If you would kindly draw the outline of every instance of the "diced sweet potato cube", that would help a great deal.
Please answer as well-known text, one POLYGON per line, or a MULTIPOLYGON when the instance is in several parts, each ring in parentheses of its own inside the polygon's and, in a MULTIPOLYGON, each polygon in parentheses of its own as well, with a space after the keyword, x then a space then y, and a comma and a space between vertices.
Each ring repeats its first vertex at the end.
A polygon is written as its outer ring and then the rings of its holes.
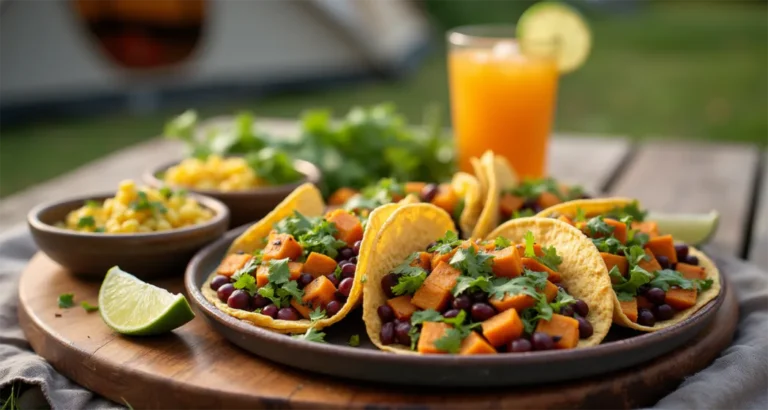
POLYGON ((556 339, 555 348, 560 349, 565 349, 574 348, 578 345, 579 338, 578 321, 574 318, 558 314, 553 314, 551 320, 547 321, 540 318, 535 331, 545 333, 556 339))
POLYGON ((451 215, 459 200, 459 198, 455 193, 450 184, 440 184, 438 188, 438 193, 434 197, 431 202, 434 205, 443 209, 451 215))
POLYGON ((311 310, 308 306, 303 305, 301 302, 294 298, 293 298, 290 303, 292 307, 294 307, 304 319, 309 319, 311 310))
POLYGON ((512 309, 516 310, 520 312, 535 305, 535 300, 530 296, 523 294, 519 294, 515 295, 505 295, 503 299, 499 299, 496 297, 489 298, 489 303, 498 311, 504 311, 512 309))
POLYGON ((430 309, 441 311, 446 307, 448 302, 450 299, 451 291, 442 288, 433 283, 429 283, 425 280, 421 287, 414 293, 411 303, 420 308, 425 310, 430 309))
POLYGON ((304 272, 312 274, 314 277, 323 276, 334 272, 337 266, 336 261, 331 257, 315 252, 311 252, 308 256, 306 261, 303 266, 304 272))
POLYGON ((311 306, 315 308, 319 307, 323 308, 330 302, 334 300, 336 288, 328 278, 324 276, 319 276, 304 288, 304 295, 302 299, 303 304, 311 306))
POLYGON ((495 349, 481 336, 477 332, 473 331, 462 341, 459 353, 461 355, 486 354, 492 354, 497 353, 495 349))
POLYGON ((403 295, 393 298, 389 299, 386 303, 393 310, 395 315, 397 319, 402 320, 409 320, 413 313, 419 309, 411 303, 411 299, 412 299, 410 295, 403 295))
MULTIPOLYGON (((540 257, 545 255, 545 254, 540 244, 534 244, 533 247, 534 251, 534 255, 540 257)), ((516 247, 521 257, 525 257, 525 245, 523 244, 517 244, 516 247)))
POLYGON ((510 342, 518 338, 522 335, 524 328, 523 324, 516 310, 514 309, 508 309, 482 322, 481 326, 483 335, 491 345, 498 347, 510 342))
POLYGON ((637 301, 634 297, 631 301, 620 301, 620 305, 621 309, 625 316, 627 316, 629 320, 633 322, 637 322, 638 312, 638 305, 637 301))
POLYGON ((411 262, 411 266, 418 266, 428 272, 431 270, 431 264, 432 254, 425 252, 419 252, 418 256, 415 260, 411 262))
POLYGON ((676 270, 682 274, 684 278, 691 279, 706 279, 705 268, 701 266, 691 265, 683 262, 679 262, 676 266, 676 270))
POLYGON ((303 271, 304 264, 300 262, 288 262, 288 266, 290 274, 290 280, 296 280, 299 278, 303 271))
POLYGON ((646 243, 645 247, 651 250, 655 257, 666 256, 670 263, 677 263, 677 254, 674 245, 674 241, 671 235, 665 235, 652 238, 646 243))
POLYGON ((563 222, 567 223, 572 226, 574 225, 574 221, 568 217, 564 215, 560 215, 557 219, 563 222))
POLYGON ((562 202, 558 196, 550 192, 542 192, 537 199, 537 204, 543 209, 545 209, 558 204, 562 202))
POLYGON ((346 242, 348 246, 352 247, 354 243, 362 239, 363 235, 363 230, 362 225, 358 217, 343 209, 337 209, 326 214, 326 219, 335 225, 337 231, 334 237, 342 241, 346 242))
POLYGON ((298 259, 302 254, 303 250, 301 246, 292 235, 273 232, 269 235, 267 244, 264 250, 263 257, 264 261, 288 258, 292 260, 298 259))
POLYGON ((622 276, 626 276, 628 271, 628 262, 625 256, 616 255, 605 252, 599 252, 605 264, 608 271, 610 271, 615 266, 617 267, 622 276))
POLYGON ((355 190, 347 187, 343 187, 338 189, 330 196, 328 201, 328 205, 333 206, 339 206, 343 205, 359 192, 355 190))
POLYGON ((434 342, 444 336, 446 331, 452 327, 442 322, 424 322, 421 331, 417 347, 417 351, 421 353, 448 353, 438 349, 434 346, 434 342))
POLYGON ((499 207, 500 213, 504 219, 508 219, 517 211, 523 206, 525 199, 519 196, 513 195, 510 193, 503 193, 500 198, 499 207))
POLYGON ((493 274, 498 277, 516 277, 521 275, 523 270, 522 259, 516 247, 509 247, 490 252, 494 257, 492 261, 492 266, 493 274))
POLYGON ((653 221, 643 221, 645 222, 632 221, 631 228, 640 232, 647 234, 651 238, 655 237, 659 235, 658 226, 657 222, 653 221))
POLYGON ((413 194, 420 195, 421 192, 426 185, 426 183, 424 182, 418 182, 413 181, 409 182, 404 183, 404 190, 406 194, 413 194))
POLYGON ((432 267, 436 267, 442 262, 443 262, 447 264, 455 254, 457 250, 458 249, 454 249, 449 252, 444 254, 443 254, 435 252, 432 257, 431 264, 432 267))
POLYGON ((268 282, 269 273, 269 269, 268 265, 260 265, 256 271, 256 284, 258 288, 265 286, 268 282))
POLYGON ((223 260, 217 269, 217 274, 230 277, 238 270, 245 266, 247 263, 253 256, 249 254, 230 254, 223 260))
POLYGON ((560 273, 555 271, 544 265, 537 260, 533 258, 529 258, 523 257, 522 260, 523 267, 533 271, 540 272, 546 272, 548 275, 548 279, 553 282, 560 282, 561 278, 560 273))
POLYGON ((618 240, 623 244, 626 243, 627 237, 627 228, 626 224, 620 221, 613 219, 609 218, 605 218, 604 221, 607 225, 614 227, 614 229, 612 233, 614 237, 618 240))
POLYGON ((424 282, 424 284, 433 284, 442 289, 449 291, 453 290, 453 289, 456 284, 457 278, 461 275, 461 271, 452 267, 450 264, 444 262, 437 265, 427 277, 424 282))
POLYGON ((651 273, 662 269, 660 265, 650 250, 646 248, 645 250, 646 258, 642 259, 637 265, 642 268, 651 273))
POLYGON ((645 296, 641 295, 640 295, 636 297, 636 302, 638 311, 640 308, 651 309, 654 307, 654 304, 648 300, 645 296))
POLYGON ((558 291, 558 287, 553 283, 549 281, 547 281, 545 286, 542 292, 544 293, 548 302, 552 302, 557 295, 558 291))
POLYGON ((670 288, 666 293, 665 302, 676 310, 684 310, 695 305, 697 297, 697 293, 696 289, 687 290, 676 288, 670 288))

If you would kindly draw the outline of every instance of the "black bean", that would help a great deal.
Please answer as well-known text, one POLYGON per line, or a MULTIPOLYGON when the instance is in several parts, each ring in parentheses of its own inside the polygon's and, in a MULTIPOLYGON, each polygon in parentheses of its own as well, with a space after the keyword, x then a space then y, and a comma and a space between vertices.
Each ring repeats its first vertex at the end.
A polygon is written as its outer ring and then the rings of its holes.
POLYGON ((277 319, 282 320, 288 320, 292 321, 299 320, 300 316, 298 312, 292 307, 287 307, 279 309, 277 313, 277 319))
POLYGON ((341 270, 341 274, 342 278, 353 278, 355 274, 356 270, 356 265, 352 263, 347 263, 342 266, 341 270))
POLYGON ((261 313, 264 315, 269 316, 275 319, 277 318, 278 310, 277 306, 273 304, 269 304, 262 309, 261 313))
POLYGON ((349 259, 349 263, 355 264, 355 266, 358 262, 358 258, 357 256, 353 256, 353 257, 349 259))
POLYGON ((400 344, 407 345, 411 345, 411 339, 409 333, 411 327, 410 323, 406 322, 400 322, 395 325, 395 337, 400 344))
POLYGON ((232 293, 227 300, 227 305, 231 308, 235 309, 248 310, 250 299, 250 295, 244 290, 240 289, 232 292, 232 293))
POLYGON ((352 278, 346 278, 342 280, 341 281, 338 288, 339 292, 346 297, 349 297, 352 288, 354 283, 354 279, 352 278))
POLYGON ((543 350, 549 350, 554 348, 554 342, 548 334, 540 332, 534 332, 531 339, 533 347, 536 351, 543 350))
POLYGON ((381 285, 382 289, 388 298, 392 298, 396 296, 392 291, 392 287, 398 284, 398 275, 390 273, 383 277, 381 281, 381 285))
POLYGON ((579 314, 580 316, 585 317, 588 315, 589 311, 589 307, 585 301, 581 300, 577 300, 576 302, 571 305, 575 313, 579 314))
POLYGON ((452 318, 458 316, 460 310, 456 309, 452 309, 447 311, 443 314, 443 317, 448 318, 452 318))
POLYGON ((488 319, 494 316, 496 313, 493 307, 486 303, 479 302, 472 305, 471 310, 471 316, 473 320, 480 322, 488 319))
POLYGON ((302 289, 311 283, 314 279, 313 275, 312 275, 308 273, 302 273, 299 277, 297 281, 297 283, 298 287, 302 289))
POLYGON ((328 274, 327 273, 326 277, 334 286, 334 287, 338 288, 339 284, 339 279, 332 273, 328 274))
POLYGON ((512 341, 508 347, 508 351, 518 353, 532 351, 532 345, 530 341, 526 339, 521 338, 512 341))
POLYGON ((674 315, 675 311, 670 305, 666 304, 661 304, 656 306, 651 310, 657 320, 662 321, 671 319, 674 315))
POLYGON ((483 302, 487 301, 488 297, 487 293, 481 290, 478 290, 471 293, 470 296, 473 302, 483 302))
POLYGON ((424 202, 430 203, 438 193, 439 189, 438 185, 434 184, 426 184, 422 189, 420 193, 421 200, 424 202))
POLYGON ((573 308, 570 305, 566 305, 566 306, 561 307, 560 314, 565 316, 572 317, 573 317, 574 313, 574 312, 573 308))
POLYGON ((660 255, 656 257, 656 258, 658 262, 662 269, 669 269, 670 267, 670 262, 668 257, 663 255, 660 255))
POLYGON ((230 278, 226 276, 220 275, 216 275, 213 279, 210 284, 211 289, 216 290, 218 290, 222 285, 230 283, 230 278))
POLYGON ((263 308, 271 303, 272 302, 268 299, 258 294, 255 294, 251 299, 251 305, 254 309, 258 309, 263 308))
POLYGON ((362 242, 361 240, 355 242, 352 249, 353 249, 354 256, 355 256, 359 255, 360 249, 362 242))
POLYGON ((539 205, 538 204, 537 198, 530 198, 525 200, 522 206, 522 210, 528 209, 532 210, 539 205))
POLYGON ((333 316, 340 311, 342 305, 339 301, 333 300, 327 303, 326 308, 325 307, 327 317, 331 317, 333 316))
POLYGON ((650 289, 646 292, 645 297, 652 303, 656 305, 660 305, 665 303, 665 294, 664 290, 655 287, 650 289))
POLYGON ((395 319, 395 315, 393 310, 390 306, 386 305, 382 305, 377 308, 377 313, 382 322, 384 323, 393 321, 395 319))
POLYGON ((380 337, 382 344, 387 345, 395 343, 395 324, 392 322, 388 322, 383 325, 380 331, 380 337))
POLYGON ((653 314, 650 310, 646 309, 639 309, 638 314, 637 323, 644 326, 654 326, 656 320, 653 314))
POLYGON ((638 287, 637 293, 638 291, 638 295, 645 295, 647 292, 652 287, 648 284, 645 284, 638 287))
POLYGON ((472 304, 470 297, 466 295, 460 295, 453 299, 452 305, 454 309, 467 310, 471 308, 471 304, 472 304))
POLYGON ((217 291, 217 295, 220 301, 226 303, 228 299, 235 289, 233 285, 230 282, 219 287, 217 291))
POLYGON ((352 248, 346 247, 341 249, 340 249, 337 256, 337 261, 341 261, 348 260, 353 257, 355 256, 355 254, 352 248))
POLYGON ((575 319, 578 321, 579 337, 583 339, 589 338, 593 333, 593 326, 583 317, 579 317, 575 319))
POLYGON ((685 260, 685 263, 691 265, 698 266, 699 264, 699 258, 693 255, 688 255, 685 260))
POLYGON ((675 244, 675 250, 679 261, 685 261, 689 253, 689 249, 688 245, 684 244, 675 244))

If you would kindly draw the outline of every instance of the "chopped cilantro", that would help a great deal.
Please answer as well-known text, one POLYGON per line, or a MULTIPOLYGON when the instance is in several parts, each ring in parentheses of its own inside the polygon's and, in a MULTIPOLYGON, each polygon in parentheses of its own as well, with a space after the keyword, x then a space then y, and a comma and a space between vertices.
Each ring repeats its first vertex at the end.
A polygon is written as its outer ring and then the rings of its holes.
POLYGON ((354 347, 358 347, 360 344, 360 336, 359 334, 355 334, 351 336, 350 335, 349 343, 348 341, 349 346, 354 347))
POLYGON ((345 209, 351 210, 374 209, 382 205, 394 202, 393 196, 403 196, 405 192, 404 185, 400 183, 396 180, 391 178, 385 178, 379 180, 376 184, 365 187, 361 190, 360 194, 353 197, 344 205, 345 209))
POLYGON ((135 211, 149 211, 162 213, 166 213, 168 211, 165 207, 161 202, 157 201, 150 201, 145 191, 137 191, 138 198, 130 203, 129 207, 135 211))
POLYGON ((471 246, 465 249, 460 249, 454 254, 449 263, 455 268, 461 270, 463 274, 475 278, 482 276, 488 276, 492 274, 492 260, 495 256, 482 251, 478 252, 474 247, 471 246))
POLYGON ((249 274, 241 274, 233 284, 234 289, 242 289, 248 291, 252 295, 256 290, 256 281, 255 277, 249 274))
POLYGON ((101 206, 101 202, 100 201, 92 200, 86 200, 85 202, 85 206, 89 208, 98 208, 101 206))
POLYGON ((608 237, 598 238, 590 238, 593 243, 597 248, 601 252, 605 252, 615 254, 625 246, 617 239, 612 235, 608 237))
POLYGON ((326 337, 324 332, 317 331, 314 327, 310 327, 304 334, 300 335, 296 335, 290 336, 295 339, 321 343, 326 343, 324 339, 326 337))
POLYGON ((631 293, 622 291, 618 291, 620 292, 616 292, 617 299, 620 301, 624 302, 628 302, 632 301, 635 297, 635 295, 631 293))
POLYGON ((363 275, 361 279, 361 283, 366 283, 367 281, 367 275, 363 274, 363 275))
POLYGON ((416 292, 420 288, 427 276, 427 272, 420 268, 417 268, 418 273, 414 275, 410 274, 405 275, 401 275, 398 279, 398 283, 392 287, 392 291, 395 295, 412 294, 416 292))
POLYGON ((290 280, 290 271, 288 266, 289 258, 283 258, 285 259, 273 260, 269 260, 269 270, 268 281, 273 284, 280 285, 286 283, 290 280))
POLYGON ((693 282, 693 281, 686 278, 678 271, 668 269, 664 269, 655 272, 655 277, 650 282, 650 286, 660 288, 666 292, 672 286, 677 286, 683 289, 689 289, 698 288, 693 282))
POLYGON ((438 312, 431 309, 426 309, 428 310, 417 311, 412 314, 411 319, 411 323, 413 327, 424 322, 437 322, 443 319, 442 315, 438 312))
POLYGON ((576 222, 582 222, 586 221, 586 215, 585 211, 581 208, 577 208, 576 213, 576 214, 573 219, 575 223, 576 222))
POLYGON ((341 279, 342 272, 340 264, 337 264, 337 265, 333 273, 334 277, 338 280, 340 281, 341 279))
POLYGON ((82 301, 84 302, 81 302, 81 306, 89 313, 94 312, 99 310, 99 307, 95 305, 92 305, 86 301, 82 301))
POLYGON ((437 244, 429 249, 429 252, 434 252, 444 254, 451 252, 454 248, 462 243, 455 231, 447 231, 445 235, 441 238, 436 241, 437 244))
POLYGON ((259 288, 255 291, 260 295, 270 300, 276 307, 280 308, 284 306, 282 301, 280 297, 275 294, 275 289, 272 284, 268 284, 259 288))
POLYGON ((625 292, 633 295, 637 295, 637 289, 641 286, 651 281, 653 275, 642 268, 635 266, 630 269, 629 275, 629 279, 625 278, 622 275, 620 282, 612 284, 615 292, 625 292))
POLYGON ((101 233, 105 232, 105 228, 101 227, 98 227, 94 229, 94 232, 101 233))
POLYGON ((454 221, 458 221, 461 219, 461 215, 463 212, 465 208, 465 199, 461 198, 455 206, 452 212, 452 218, 454 221))
POLYGON ((558 292, 554 299, 550 304, 550 306, 554 312, 560 312, 561 308, 572 304, 576 302, 576 299, 572 296, 564 291, 562 288, 558 288, 558 292))
POLYGON ((544 252, 544 255, 540 257, 535 258, 544 265, 553 270, 553 271, 557 271, 559 266, 562 262, 562 258, 558 255, 556 250, 553 246, 548 247, 542 247, 542 251, 544 252))
POLYGON ((528 208, 525 209, 513 211, 512 215, 510 219, 516 219, 524 217, 530 217, 535 215, 535 213, 532 209, 528 208))
POLYGON ((261 255, 257 255, 250 259, 243 267, 239 269, 231 276, 233 280, 238 281, 243 275, 248 276, 252 274, 258 267, 261 263, 261 255))
POLYGON ((490 296, 494 298, 502 299, 507 295, 527 294, 532 297, 537 297, 538 295, 534 281, 530 278, 524 275, 510 279, 506 278, 496 278, 492 280, 493 287, 489 291, 490 296))
POLYGON ((277 289, 277 295, 284 299, 288 299, 285 303, 286 305, 290 303, 291 298, 301 301, 304 295, 303 290, 298 288, 298 284, 295 280, 287 283, 283 285, 277 289))
POLYGON ((633 202, 623 207, 618 207, 607 213, 608 216, 613 217, 617 219, 621 219, 622 217, 629 216, 635 221, 642 222, 644 221, 647 215, 647 211, 640 210, 639 201, 633 201, 633 202))
POLYGON ((605 223, 602 215, 591 218, 587 223, 587 228, 591 233, 592 235, 596 235, 601 234, 607 236, 612 234, 615 228, 612 226, 605 223))
POLYGON ((61 308, 70 308, 75 305, 74 304, 74 294, 72 293, 65 293, 58 296, 58 306, 61 308))
POLYGON ((506 248, 510 246, 511 246, 511 241, 501 236, 498 236, 494 241, 496 251, 497 250, 498 250, 506 248))
POLYGON ((84 216, 79 218, 77 225, 78 228, 89 227, 94 227, 95 225, 95 220, 93 216, 84 216))
POLYGON ((394 268, 392 272, 396 274, 407 275, 418 275, 425 271, 419 266, 412 266, 412 263, 420 256, 420 252, 414 252, 407 257, 404 262, 394 268))
POLYGON ((462 275, 457 278, 457 282, 452 291, 452 292, 455 297, 464 292, 468 289, 479 289, 487 292, 493 287, 492 283, 488 277, 484 276, 480 276, 475 278, 467 276, 462 275))
POLYGON ((531 231, 527 231, 524 236, 524 242, 525 246, 524 251, 524 256, 527 257, 535 257, 534 243, 534 237, 532 232, 531 231))
POLYGON ((626 248, 624 253, 627 258, 628 263, 630 267, 638 265, 641 261, 650 259, 645 252, 643 248, 639 246, 633 246, 626 248))
POLYGON ((413 325, 409 331, 408 334, 410 338, 411 342, 410 346, 411 350, 415 350, 420 336, 420 332, 419 327, 413 325))
POLYGON ((338 250, 346 246, 346 242, 336 239, 334 236, 337 231, 335 225, 321 217, 308 218, 295 210, 293 215, 278 222, 274 227, 279 233, 287 233, 293 236, 297 240, 304 250, 304 254, 307 255, 312 252, 316 252, 334 258, 338 255, 338 250))
POLYGON ((451 353, 456 353, 459 351, 463 337, 462 332, 454 327, 450 329, 446 330, 445 334, 434 342, 434 346, 439 350, 451 353))
POLYGON ((521 182, 513 189, 507 191, 513 195, 521 197, 525 199, 537 199, 542 194, 546 192, 552 193, 562 200, 568 200, 562 194, 556 181, 552 178, 544 178, 540 179, 526 179, 521 182))
POLYGON ((173 192, 169 187, 165 186, 161 188, 160 188, 159 192, 161 195, 167 199, 169 199, 173 194, 173 192))
POLYGON ((322 319, 327 318, 326 311, 319 307, 319 306, 309 313, 309 317, 310 321, 314 323, 315 322, 322 319))
POLYGON ((464 310, 460 310, 456 317, 451 318, 447 318, 443 317, 442 321, 447 324, 454 326, 456 328, 461 328, 466 318, 466 311, 464 310))

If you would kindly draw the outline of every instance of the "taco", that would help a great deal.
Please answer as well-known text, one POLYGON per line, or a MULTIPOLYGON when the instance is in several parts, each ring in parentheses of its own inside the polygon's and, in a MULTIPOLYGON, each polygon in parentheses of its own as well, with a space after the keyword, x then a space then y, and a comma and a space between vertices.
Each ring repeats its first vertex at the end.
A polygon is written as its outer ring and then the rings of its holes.
POLYGON ((484 175, 482 179, 487 181, 488 190, 483 192, 485 200, 485 206, 481 214, 479 226, 473 233, 473 237, 483 237, 492 229, 507 220, 523 217, 532 216, 544 209, 560 203, 576 199, 586 198, 582 188, 575 185, 570 186, 559 183, 554 178, 519 179, 513 168, 505 158, 495 155, 489 151, 484 154, 477 165, 482 171, 475 171, 484 175))
POLYGON ((402 354, 486 354, 583 347, 599 344, 609 329, 613 310, 610 285, 598 253, 587 239, 575 229, 558 221, 529 218, 511 222, 498 230, 501 236, 487 240, 460 240, 450 217, 444 210, 428 204, 409 204, 396 210, 380 230, 371 257, 367 262, 363 316, 369 338, 379 349, 402 354))
POLYGON ((352 309, 360 303, 363 287, 361 281, 363 274, 359 266, 364 266, 377 231, 399 204, 387 204, 376 209, 365 218, 342 209, 333 210, 323 214, 325 206, 319 191, 311 183, 300 186, 263 219, 257 222, 235 240, 228 253, 216 270, 202 286, 202 291, 208 301, 229 315, 281 333, 301 333, 311 329, 319 330, 340 320, 352 309))
POLYGON ((629 198, 608 198, 606 199, 578 200, 560 204, 542 211, 537 217, 556 218, 572 225, 589 237, 603 259, 606 273, 612 281, 614 305, 614 323, 642 331, 655 331, 675 324, 689 317, 710 301, 716 298, 720 291, 720 276, 717 266, 702 252, 693 247, 675 240, 671 235, 660 233, 656 222, 647 220, 647 212, 643 211, 637 201, 629 198))
POLYGON ((480 216, 483 205, 480 185, 477 178, 467 173, 459 172, 454 175, 450 183, 400 182, 393 179, 382 179, 377 184, 364 188, 358 192, 350 188, 341 188, 332 194, 328 201, 331 206, 337 206, 360 213, 368 212, 384 204, 401 201, 405 203, 412 203, 421 202, 430 203, 441 208, 450 214, 457 228, 467 236, 471 234, 480 216))

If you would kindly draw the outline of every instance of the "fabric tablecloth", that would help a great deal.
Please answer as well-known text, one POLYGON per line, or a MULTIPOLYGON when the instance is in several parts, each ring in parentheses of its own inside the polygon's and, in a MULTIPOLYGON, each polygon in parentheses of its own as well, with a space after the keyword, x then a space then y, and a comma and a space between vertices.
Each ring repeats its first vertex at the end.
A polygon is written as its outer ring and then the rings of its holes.
MULTIPOLYGON (((740 319, 733 343, 708 368, 686 379, 677 390, 659 401, 654 408, 673 409, 768 409, 768 272, 733 258, 722 257, 717 259, 722 270, 727 274, 739 298, 740 319)), ((19 274, 37 250, 26 228, 22 226, 0 235, 0 390, 19 380, 33 386, 23 393, 18 402, 21 408, 39 408, 48 404, 54 409, 67 410, 117 408, 122 407, 81 387, 60 374, 47 362, 32 351, 19 326, 17 316, 18 298, 17 294, 19 274)))

